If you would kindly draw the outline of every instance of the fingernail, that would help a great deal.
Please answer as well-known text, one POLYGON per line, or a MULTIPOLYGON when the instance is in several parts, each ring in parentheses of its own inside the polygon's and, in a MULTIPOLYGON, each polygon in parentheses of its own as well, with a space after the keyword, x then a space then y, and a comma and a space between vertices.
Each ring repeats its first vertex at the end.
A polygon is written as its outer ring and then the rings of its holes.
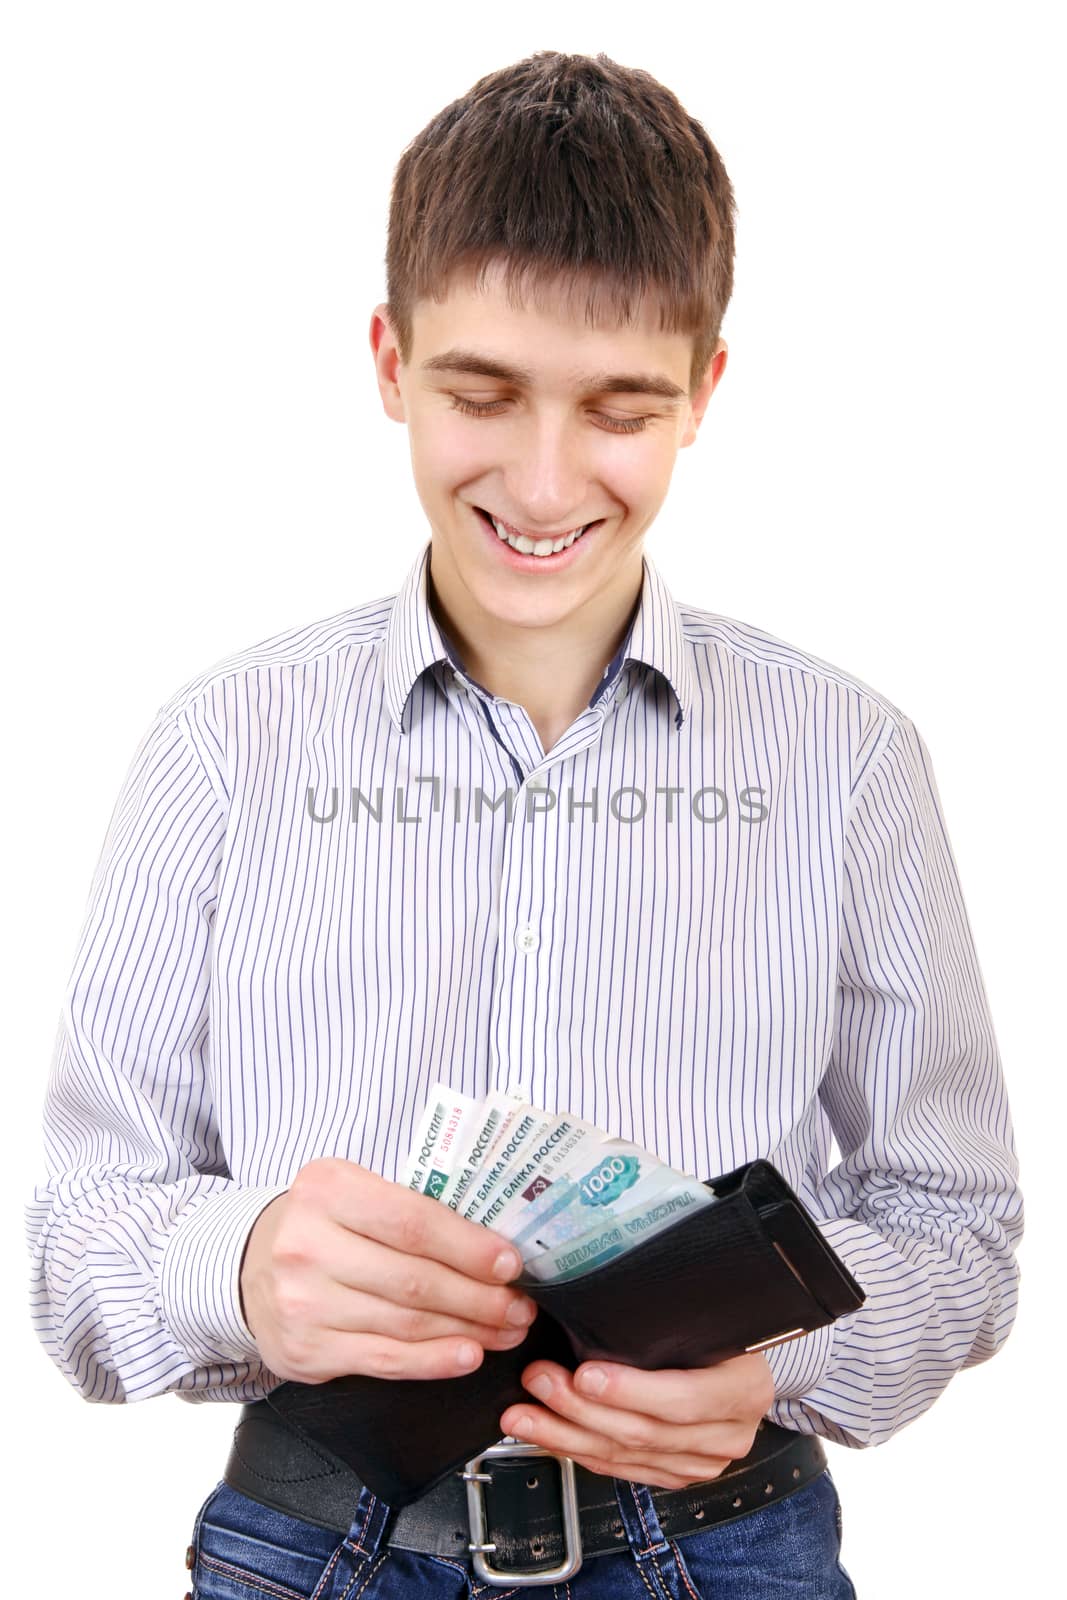
POLYGON ((457 1349, 457 1364, 460 1368, 465 1370, 474 1368, 478 1364, 479 1356, 478 1346, 468 1343, 464 1343, 457 1349))
POLYGON ((513 1250, 505 1250, 498 1255, 493 1268, 493 1275, 497 1280, 506 1281, 516 1274, 520 1269, 521 1263, 518 1254, 513 1250))
POLYGON ((532 1319, 533 1308, 528 1300, 515 1300, 509 1307, 505 1318, 511 1324, 522 1327, 527 1325, 532 1319))
POLYGON ((542 1374, 534 1378, 527 1386, 530 1391, 540 1399, 545 1400, 551 1395, 553 1387, 552 1380, 546 1375, 542 1374))
POLYGON ((600 1368, 590 1368, 583 1372, 579 1380, 579 1385, 584 1392, 595 1395, 603 1394, 607 1381, 606 1376, 600 1368))

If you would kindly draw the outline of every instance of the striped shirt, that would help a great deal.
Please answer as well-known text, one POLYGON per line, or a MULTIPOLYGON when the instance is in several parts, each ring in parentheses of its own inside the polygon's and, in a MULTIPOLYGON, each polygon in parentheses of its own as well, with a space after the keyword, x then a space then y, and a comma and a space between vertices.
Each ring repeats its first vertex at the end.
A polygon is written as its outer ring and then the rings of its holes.
POLYGON ((546 755, 528 711, 474 681, 428 605, 429 540, 398 591, 232 654, 181 688, 159 710, 136 750, 105 836, 62 1010, 44 1103, 45 1176, 25 1208, 33 1325, 47 1353, 86 1400, 117 1403, 174 1391, 189 1402, 260 1399, 282 1380, 261 1362, 238 1300, 241 1253, 258 1213, 314 1158, 339 1155, 395 1179, 432 1083, 440 1078, 473 1097, 512 1087, 539 1106, 578 1115, 704 1179, 765 1157, 783 1173, 867 1294, 861 1310, 766 1353, 778 1384, 772 1419, 853 1446, 876 1445, 929 1406, 956 1371, 991 1357, 1015 1318, 1023 1198, 998 1047, 927 748, 908 716, 855 677, 750 625, 675 601, 648 555, 628 632, 588 704, 546 755))

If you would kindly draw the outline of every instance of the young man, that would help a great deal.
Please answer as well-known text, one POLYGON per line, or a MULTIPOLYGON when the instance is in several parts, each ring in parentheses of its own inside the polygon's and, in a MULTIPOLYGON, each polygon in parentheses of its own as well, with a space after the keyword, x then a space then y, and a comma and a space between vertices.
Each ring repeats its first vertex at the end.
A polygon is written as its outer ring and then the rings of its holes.
MULTIPOLYGON (((281 1382, 368 1373, 411 1379, 453 1377, 525 1339, 532 1305, 508 1284, 520 1264, 489 1232, 393 1181, 431 1084, 440 1077, 473 1096, 512 1087, 542 1107, 571 1111, 704 1178, 764 1156, 780 1169, 867 1293, 862 1310, 793 1341, 694 1371, 535 1362, 522 1374, 531 1402, 502 1413, 499 1428, 577 1463, 583 1564, 560 1596, 853 1594, 840 1560, 840 1508, 821 1443, 878 1445, 929 1407, 954 1373, 998 1351, 1014 1320, 1023 1204, 999 1054, 927 749, 908 716, 855 677, 753 627, 674 600, 644 546, 682 448, 692 445, 728 359, 720 325, 732 289, 734 196, 718 152, 666 88, 607 59, 542 53, 478 81, 403 152, 391 200, 387 299, 370 321, 376 376, 387 416, 404 424, 430 536, 397 593, 275 637, 215 665, 163 705, 137 752, 106 837, 67 998, 45 1107, 49 1175, 28 1206, 36 1331, 65 1376, 90 1400, 124 1402, 161 1394, 247 1402, 226 1474, 201 1507, 187 1559, 199 1592, 455 1596, 472 1591, 462 1482, 449 1481, 397 1515, 339 1464, 278 1426, 261 1400, 281 1382)), ((497 1540, 523 1593, 563 1551, 559 1505, 527 1463, 498 1510, 497 1540)))

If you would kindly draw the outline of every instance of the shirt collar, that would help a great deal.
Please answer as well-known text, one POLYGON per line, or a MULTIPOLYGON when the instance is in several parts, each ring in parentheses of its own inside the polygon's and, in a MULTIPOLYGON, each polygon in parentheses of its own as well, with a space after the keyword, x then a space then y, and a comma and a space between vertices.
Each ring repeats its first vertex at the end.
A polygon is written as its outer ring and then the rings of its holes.
MULTIPOLYGON (((434 618, 429 605, 427 586, 432 539, 428 539, 408 572, 388 616, 383 639, 384 687, 387 709, 399 732, 405 733, 404 716, 412 690, 423 673, 441 661, 466 672, 452 644, 434 618)), ((651 558, 643 554, 642 590, 630 630, 610 663, 589 704, 594 704, 612 683, 626 661, 632 660, 649 666, 666 680, 675 700, 675 726, 680 729, 689 715, 694 695, 688 649, 677 605, 651 558)))

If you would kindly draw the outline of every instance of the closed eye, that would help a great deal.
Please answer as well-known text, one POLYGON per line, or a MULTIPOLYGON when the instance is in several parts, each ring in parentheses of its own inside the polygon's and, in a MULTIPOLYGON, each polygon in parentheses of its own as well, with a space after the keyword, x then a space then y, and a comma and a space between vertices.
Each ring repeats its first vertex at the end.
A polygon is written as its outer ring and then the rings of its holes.
MULTIPOLYGON (((449 395, 455 409, 470 415, 486 417, 500 414, 500 410, 507 405, 507 401, 478 402, 453 394, 449 395)), ((643 430, 651 417, 642 416, 620 419, 601 413, 593 413, 610 432, 631 433, 643 430)))

